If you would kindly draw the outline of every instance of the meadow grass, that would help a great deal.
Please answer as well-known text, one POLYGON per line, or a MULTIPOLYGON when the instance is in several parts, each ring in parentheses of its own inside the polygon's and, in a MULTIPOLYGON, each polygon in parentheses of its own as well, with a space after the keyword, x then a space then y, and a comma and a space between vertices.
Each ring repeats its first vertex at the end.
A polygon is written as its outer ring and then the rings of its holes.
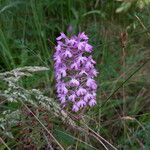
MULTIPOLYGON (((146 6, 141 9, 134 6, 125 12, 116 13, 116 9, 120 7, 121 3, 113 0, 58 0, 0 0, 0 71, 5 72, 19 67, 30 66, 44 66, 49 68, 49 71, 22 79, 20 84, 27 89, 31 89, 36 88, 41 90, 46 95, 53 98, 56 98, 53 64, 53 57, 56 37, 62 32, 67 33, 67 29, 70 24, 73 28, 72 35, 84 30, 89 37, 90 42, 94 47, 93 55, 97 63, 96 67, 99 72, 97 79, 98 86, 97 97, 97 104, 94 108, 90 108, 85 111, 81 120, 75 120, 79 126, 81 125, 88 126, 87 131, 91 130, 106 139, 104 143, 88 136, 83 132, 79 132, 70 128, 60 120, 46 111, 35 110, 31 105, 24 104, 37 114, 39 119, 55 138, 47 136, 38 120, 22 115, 21 118, 22 126, 8 126, 7 132, 0 132, 0 150, 7 148, 14 149, 25 149, 29 139, 33 141, 34 149, 59 149, 59 144, 66 149, 76 150, 101 149, 114 149, 106 142, 110 143, 120 150, 124 149, 137 150, 139 149, 150 150, 150 98, 149 92, 150 82, 149 78, 150 68, 149 60, 150 48, 150 6, 146 6), (31 121, 34 121, 34 126, 29 126, 31 121)), ((19 103, 9 103, 0 98, 0 118, 3 117, 2 112, 10 110, 13 111, 20 109, 26 113, 26 107, 19 103)), ((0 90, 2 91, 6 88, 4 83, 0 83, 0 90)), ((4 131, 3 130, 0 123, 0 131, 4 131)), ((68 113, 74 117, 75 114, 68 113)), ((33 149, 29 146, 28 149, 33 149)))

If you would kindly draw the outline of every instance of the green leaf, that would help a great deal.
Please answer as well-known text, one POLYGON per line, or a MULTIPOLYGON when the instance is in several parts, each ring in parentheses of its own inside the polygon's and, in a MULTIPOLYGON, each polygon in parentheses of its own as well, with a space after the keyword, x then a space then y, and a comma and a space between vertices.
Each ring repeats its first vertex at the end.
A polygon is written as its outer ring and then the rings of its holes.
POLYGON ((65 146, 72 145, 73 145, 75 141, 74 138, 73 138, 64 132, 63 131, 55 130, 55 132, 54 132, 58 140, 62 142, 65 146))
POLYGON ((143 9, 145 6, 150 4, 150 0, 138 0, 137 3, 137 7, 140 7, 138 8, 143 9))
POLYGON ((88 15, 95 14, 97 14, 104 18, 105 16, 105 14, 99 10, 93 10, 88 12, 87 12, 82 15, 84 17, 88 15))
POLYGON ((123 2, 120 7, 116 9, 116 13, 126 12, 131 6, 132 4, 132 2, 123 2))
POLYGON ((79 139, 71 135, 65 131, 57 130, 57 128, 54 132, 57 138, 62 142, 63 142, 63 143, 67 148, 69 145, 73 145, 77 142, 75 141, 78 141, 78 146, 80 149, 83 148, 87 150, 95 150, 97 149, 93 146, 87 143, 86 142, 79 139))
POLYGON ((5 148, 5 146, 1 144, 0 146, 0 150, 4 150, 5 148))

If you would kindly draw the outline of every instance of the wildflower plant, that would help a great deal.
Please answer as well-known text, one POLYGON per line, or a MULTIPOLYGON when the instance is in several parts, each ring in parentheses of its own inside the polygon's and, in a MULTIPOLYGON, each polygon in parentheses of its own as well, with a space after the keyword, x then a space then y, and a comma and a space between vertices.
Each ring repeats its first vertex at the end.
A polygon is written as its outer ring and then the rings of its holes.
POLYGON ((87 107, 88 106, 94 106, 96 103, 96 95, 97 85, 95 79, 94 81, 94 77, 96 77, 98 72, 96 70, 94 65, 96 64, 91 55, 88 55, 93 51, 93 47, 88 43, 88 39, 87 34, 86 36, 84 32, 78 34, 78 36, 73 36, 69 38, 63 33, 56 39, 57 41, 57 46, 55 47, 56 51, 54 55, 54 60, 55 62, 54 67, 55 71, 56 87, 58 98, 63 107, 66 107, 70 103, 72 107, 72 111, 76 112, 83 108, 87 107))

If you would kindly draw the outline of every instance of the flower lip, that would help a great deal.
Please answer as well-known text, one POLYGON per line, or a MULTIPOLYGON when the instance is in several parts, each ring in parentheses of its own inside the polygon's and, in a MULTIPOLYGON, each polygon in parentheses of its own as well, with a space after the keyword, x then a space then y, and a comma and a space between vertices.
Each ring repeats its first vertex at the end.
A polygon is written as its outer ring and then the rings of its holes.
POLYGON ((88 78, 86 84, 86 86, 94 90, 98 89, 97 88, 97 85, 94 79, 90 78, 88 78))
POLYGON ((96 105, 96 101, 93 99, 89 101, 89 106, 91 107, 95 105, 96 105))
POLYGON ((87 58, 81 55, 80 55, 77 60, 77 64, 79 65, 84 64, 87 60, 87 58))
POLYGON ((79 86, 79 84, 80 84, 78 80, 74 78, 72 78, 69 83, 71 87, 72 86, 79 86))
POLYGON ((93 49, 93 47, 89 44, 87 43, 85 46, 85 51, 91 53, 93 49))
POLYGON ((76 96, 77 95, 73 94, 68 97, 68 98, 70 101, 75 102, 76 96))
POLYGON ((84 50, 85 46, 85 42, 79 42, 78 45, 77 45, 79 50, 84 50))
POLYGON ((87 35, 86 36, 84 32, 80 33, 79 33, 78 37, 81 39, 86 40, 90 39, 88 38, 87 35))
POLYGON ((72 57, 72 55, 70 51, 68 50, 66 50, 63 54, 63 55, 66 59, 67 57, 70 58, 72 57))
POLYGON ((92 63, 89 61, 87 61, 85 67, 87 70, 93 68, 94 67, 92 63))
POLYGON ((88 102, 89 100, 93 98, 93 95, 88 93, 84 96, 84 101, 88 102))
POLYGON ((81 100, 77 102, 77 106, 80 108, 84 107, 86 104, 87 103, 83 100, 81 100))
POLYGON ((62 104, 66 102, 66 96, 62 94, 60 94, 58 95, 60 102, 61 100, 61 104, 62 104))
POLYGON ((81 96, 87 93, 86 89, 85 89, 81 87, 80 87, 77 92, 77 95, 80 96, 81 96))
POLYGON ((60 36, 55 39, 58 41, 62 39, 66 39, 66 35, 62 32, 60 36))
POLYGON ((78 108, 77 104, 74 104, 72 108, 72 111, 76 112, 79 111, 79 106, 78 108))
POLYGON ((82 71, 78 74, 81 75, 88 75, 88 73, 84 70, 80 70, 82 71))
POLYGON ((70 68, 73 69, 78 70, 78 68, 79 68, 77 63, 75 62, 72 64, 71 64, 70 68))
POLYGON ((68 88, 67 90, 66 85, 65 83, 61 83, 60 81, 60 83, 56 85, 57 89, 57 92, 60 94, 64 94, 65 96, 68 92, 68 88))
POLYGON ((62 68, 58 70, 58 75, 60 75, 62 77, 66 77, 67 73, 66 72, 66 68, 62 68))

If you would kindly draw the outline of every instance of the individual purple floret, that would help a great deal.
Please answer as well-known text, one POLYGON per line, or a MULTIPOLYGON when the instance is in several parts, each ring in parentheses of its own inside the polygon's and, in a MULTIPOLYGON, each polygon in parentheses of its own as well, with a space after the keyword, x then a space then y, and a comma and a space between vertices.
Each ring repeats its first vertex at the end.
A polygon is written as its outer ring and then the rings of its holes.
POLYGON ((91 55, 88 54, 93 51, 93 47, 88 43, 88 39, 87 34, 86 36, 84 32, 78 34, 78 36, 67 37, 64 33, 61 33, 60 36, 56 38, 57 42, 57 46, 55 47, 56 51, 54 55, 54 59, 55 63, 54 65, 55 71, 56 86, 58 97, 61 103, 64 107, 68 105, 70 103, 72 107, 72 111, 76 112, 87 106, 94 106, 96 103, 96 95, 97 85, 95 79, 94 81, 94 77, 96 77, 98 72, 96 70, 94 66, 96 63, 93 59, 91 55))

